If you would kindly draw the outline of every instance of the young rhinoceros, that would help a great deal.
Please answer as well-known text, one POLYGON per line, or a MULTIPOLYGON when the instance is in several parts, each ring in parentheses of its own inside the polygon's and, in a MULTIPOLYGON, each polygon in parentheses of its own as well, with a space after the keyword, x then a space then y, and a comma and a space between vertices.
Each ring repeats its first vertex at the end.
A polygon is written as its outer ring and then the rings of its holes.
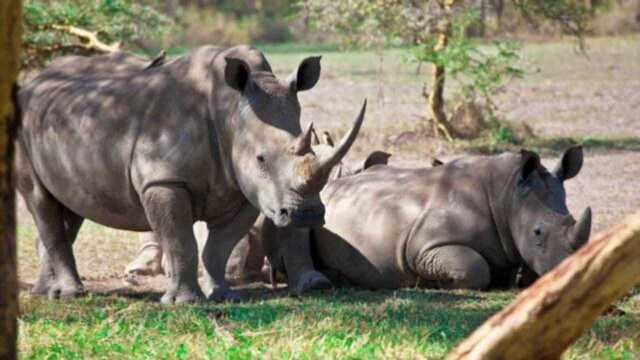
MULTIPOLYGON (((360 174, 330 181, 320 194, 326 209, 326 224, 308 231, 311 251, 316 265, 334 282, 346 281, 351 284, 371 288, 394 288, 417 285, 427 287, 484 289, 491 286, 503 286, 513 279, 514 272, 524 264, 540 276, 554 267, 588 240, 591 226, 591 211, 588 207, 577 223, 566 208, 563 182, 577 175, 583 165, 582 147, 573 147, 565 152, 559 164, 550 172, 542 165, 536 152, 523 151, 519 154, 507 153, 501 155, 463 158, 432 168, 402 169, 383 166, 375 167, 360 174)), ((287 229, 272 229, 264 235, 265 248, 276 246, 269 259, 276 269, 292 272, 287 267, 288 259, 309 258, 307 254, 293 254, 287 242, 301 242, 300 233, 294 238, 275 241, 273 233, 285 233, 287 229)))

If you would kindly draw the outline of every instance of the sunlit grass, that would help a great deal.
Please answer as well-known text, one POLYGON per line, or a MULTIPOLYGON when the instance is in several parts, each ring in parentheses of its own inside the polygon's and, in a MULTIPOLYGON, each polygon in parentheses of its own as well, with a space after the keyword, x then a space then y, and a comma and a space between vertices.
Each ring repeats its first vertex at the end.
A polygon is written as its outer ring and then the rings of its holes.
MULTIPOLYGON (((516 295, 511 292, 440 291, 411 289, 399 291, 366 291, 338 290, 313 294, 300 299, 286 296, 268 299, 259 299, 239 304, 206 304, 190 306, 165 307, 152 301, 93 295, 86 298, 64 302, 22 297, 20 345, 22 357, 29 359, 132 358, 136 359, 157 358, 180 359, 216 358, 229 359, 278 358, 313 359, 423 358, 441 358, 487 318, 507 304, 516 295)), ((620 304, 626 314, 607 316, 600 319, 589 333, 582 337, 567 353, 567 357, 608 358, 625 358, 640 351, 637 341, 640 329, 639 308, 631 299, 620 304)))

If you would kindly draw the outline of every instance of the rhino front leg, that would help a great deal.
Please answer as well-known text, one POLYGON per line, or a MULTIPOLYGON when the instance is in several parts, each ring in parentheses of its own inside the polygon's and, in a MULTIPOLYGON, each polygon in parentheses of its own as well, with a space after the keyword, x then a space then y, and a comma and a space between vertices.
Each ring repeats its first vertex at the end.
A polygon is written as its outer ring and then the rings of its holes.
POLYGON ((416 269, 417 273, 426 284, 445 289, 484 289, 489 286, 491 279, 489 265, 481 255, 474 250, 468 247, 455 245, 447 245, 430 249, 425 251, 417 258, 416 269))
POLYGON ((264 240, 265 246, 270 248, 269 253, 274 254, 279 259, 272 259, 276 266, 285 270, 289 288, 295 295, 299 296, 310 290, 327 289, 333 286, 328 278, 314 268, 311 252, 310 229, 290 227, 284 228, 276 228, 274 223, 266 219, 263 225, 262 234, 264 240))
POLYGON ((225 278, 227 265, 230 256, 233 250, 238 243, 249 231, 260 212, 248 203, 241 210, 229 223, 223 225, 209 224, 209 234, 202 253, 202 258, 205 269, 205 280, 208 284, 204 287, 212 289, 208 300, 219 301, 237 301, 242 299, 241 295, 227 286, 225 278))
POLYGON ((157 185, 149 188, 144 193, 143 202, 148 221, 156 236, 160 241, 163 252, 166 256, 172 270, 168 289, 160 301, 165 304, 194 302, 205 298, 197 281, 198 256, 196 240, 194 236, 192 227, 193 221, 192 206, 189 194, 185 189, 178 187, 157 185))

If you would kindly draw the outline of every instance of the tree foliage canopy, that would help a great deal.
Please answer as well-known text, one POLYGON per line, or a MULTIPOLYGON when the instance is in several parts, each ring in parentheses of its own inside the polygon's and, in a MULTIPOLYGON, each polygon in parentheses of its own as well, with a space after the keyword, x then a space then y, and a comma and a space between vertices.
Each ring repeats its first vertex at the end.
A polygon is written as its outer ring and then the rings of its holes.
POLYGON ((54 0, 50 1, 36 0, 27 0, 24 4, 24 41, 23 66, 33 67, 40 66, 52 57, 74 53, 84 53, 101 52, 100 48, 96 48, 85 35, 84 37, 74 30, 85 30, 87 36, 94 36, 96 41, 100 42, 107 46, 116 47, 118 43, 130 43, 146 37, 158 36, 168 31, 173 25, 173 21, 150 6, 138 4, 128 0, 100 0, 92 1, 70 0, 54 0))

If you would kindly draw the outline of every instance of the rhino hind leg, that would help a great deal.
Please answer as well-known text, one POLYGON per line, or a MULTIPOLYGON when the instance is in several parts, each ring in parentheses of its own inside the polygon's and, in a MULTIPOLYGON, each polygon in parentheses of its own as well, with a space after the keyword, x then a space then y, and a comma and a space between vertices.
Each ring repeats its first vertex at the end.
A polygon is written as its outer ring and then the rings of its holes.
POLYGON ((41 268, 39 278, 31 290, 32 295, 45 295, 52 299, 77 297, 85 292, 77 271, 72 245, 82 223, 83 219, 65 207, 51 195, 41 182, 35 173, 21 143, 19 141, 16 150, 16 185, 34 219, 38 232, 37 246, 39 256, 41 260, 41 268))
POLYGON ((144 194, 143 199, 144 208, 151 227, 161 244, 163 252, 166 256, 172 270, 169 280, 169 287, 161 299, 163 304, 184 303, 190 303, 204 299, 204 295, 198 283, 197 275, 198 261, 197 243, 192 229, 193 217, 191 212, 192 206, 189 194, 184 188, 166 186, 155 186, 147 189, 144 194))
POLYGON ((138 275, 153 276, 165 273, 169 278, 171 273, 170 269, 165 269, 165 263, 167 262, 163 255, 159 240, 155 236, 153 232, 144 232, 139 235, 139 239, 142 244, 134 260, 128 264, 125 270, 125 274, 132 277, 138 275))
MULTIPOLYGON (((72 286, 64 286, 55 290, 55 285, 57 282, 53 264, 44 244, 38 236, 36 243, 37 251, 41 264, 39 276, 33 287, 29 290, 32 295, 47 295, 53 298, 62 297, 74 297, 82 294, 84 291, 82 284, 75 284, 72 286)), ((65 209, 63 213, 63 219, 65 231, 64 241, 69 242, 72 247, 84 219, 65 209)))
POLYGON ((78 274, 72 247, 83 219, 67 209, 55 199, 43 188, 39 186, 38 195, 26 198, 38 229, 38 251, 41 261, 41 268, 39 277, 31 290, 32 295, 47 295, 50 299, 73 298, 81 295, 86 292, 78 274))
POLYGON ((489 266, 485 259, 478 253, 474 250, 468 247, 455 245, 447 245, 430 249, 421 254, 416 265, 418 274, 423 282, 430 286, 447 289, 485 289, 489 286, 491 279, 489 266))

